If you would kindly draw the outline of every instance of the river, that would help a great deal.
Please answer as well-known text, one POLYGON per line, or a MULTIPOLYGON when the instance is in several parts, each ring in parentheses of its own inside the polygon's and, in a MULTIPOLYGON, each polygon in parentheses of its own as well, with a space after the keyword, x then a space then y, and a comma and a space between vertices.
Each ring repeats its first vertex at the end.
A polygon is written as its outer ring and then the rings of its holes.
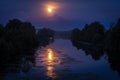
POLYGON ((94 57, 86 53, 86 51, 82 49, 78 49, 74 46, 73 45, 70 40, 64 39, 54 39, 56 40, 52 43, 46 46, 47 47, 38 48, 35 53, 35 62, 27 73, 25 73, 21 71, 17 73, 9 73, 5 76, 4 80, 120 80, 120 77, 117 71, 113 71, 111 68, 109 63, 107 59, 107 55, 105 53, 101 56, 99 60, 96 60, 92 58, 94 57))

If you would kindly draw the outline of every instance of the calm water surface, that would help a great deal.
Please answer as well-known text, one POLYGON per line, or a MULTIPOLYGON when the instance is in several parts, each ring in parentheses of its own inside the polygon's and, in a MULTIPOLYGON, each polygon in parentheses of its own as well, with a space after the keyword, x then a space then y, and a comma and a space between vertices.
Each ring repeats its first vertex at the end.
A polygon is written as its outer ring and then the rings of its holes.
POLYGON ((36 50, 35 61, 35 65, 33 65, 29 72, 25 73, 21 72, 17 73, 10 73, 4 78, 7 80, 24 80, 20 77, 26 77, 23 79, 28 80, 120 80, 120 78, 117 72, 118 71, 115 71, 111 70, 110 66, 107 60, 107 56, 105 54, 98 60, 94 60, 91 55, 86 55, 84 50, 80 49, 79 50, 75 47, 72 44, 70 40, 58 39, 57 38, 54 42, 49 45, 45 47, 39 48, 36 50))

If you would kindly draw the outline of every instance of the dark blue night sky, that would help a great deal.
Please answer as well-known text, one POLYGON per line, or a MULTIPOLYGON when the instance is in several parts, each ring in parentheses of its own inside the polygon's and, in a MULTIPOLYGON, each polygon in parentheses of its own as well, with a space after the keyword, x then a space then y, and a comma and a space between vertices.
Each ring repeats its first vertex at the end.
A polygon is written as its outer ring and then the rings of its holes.
POLYGON ((45 27, 46 27, 57 30, 69 30, 77 27, 80 28, 84 27, 85 24, 88 24, 95 21, 99 21, 107 28, 109 28, 110 24, 116 22, 117 20, 120 16, 120 0, 0 0, 0 24, 5 24, 7 23, 9 19, 17 18, 23 21, 28 21, 30 22, 38 28, 45 27), (49 15, 46 11, 46 7, 47 5, 51 5, 55 7, 53 11, 52 16, 49 15))

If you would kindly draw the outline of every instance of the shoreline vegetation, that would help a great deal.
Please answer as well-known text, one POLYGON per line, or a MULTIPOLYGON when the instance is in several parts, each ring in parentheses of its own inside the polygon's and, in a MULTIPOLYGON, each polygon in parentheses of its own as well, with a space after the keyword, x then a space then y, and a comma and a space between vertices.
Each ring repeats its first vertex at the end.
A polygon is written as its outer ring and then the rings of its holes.
POLYGON ((71 40, 79 44, 80 42, 84 42, 92 44, 99 44, 103 45, 105 50, 108 51, 120 51, 120 19, 117 20, 119 21, 115 24, 109 27, 111 28, 107 30, 106 31, 103 25, 98 22, 94 22, 88 25, 87 23, 82 30, 81 30, 77 28, 72 30, 71 40))
MULTIPOLYGON (((0 69, 1 73, 0 74, 4 74, 9 64, 13 63, 17 64, 21 63, 21 57, 23 57, 23 55, 29 55, 33 56, 33 58, 28 58, 26 59, 30 59, 34 62, 34 54, 35 50, 38 46, 42 47, 42 46, 44 47, 54 41, 54 39, 55 31, 51 29, 47 28, 45 28, 39 29, 37 33, 36 32, 35 27, 29 22, 23 22, 17 19, 12 19, 14 20, 9 20, 9 22, 4 26, 0 24, 0 62, 1 66, 0 69)), ((120 19, 117 20, 119 21, 115 24, 111 26, 109 30, 105 30, 104 26, 98 22, 94 22, 90 24, 86 24, 82 30, 76 28, 72 30, 71 29, 70 39, 72 43, 77 49, 81 49, 82 47, 83 51, 86 47, 85 46, 89 47, 93 46, 95 51, 97 46, 98 47, 99 47, 102 53, 95 54, 96 52, 93 54, 93 58, 97 60, 103 55, 104 51, 106 51, 108 56, 108 60, 113 70, 117 70, 120 74, 120 63, 119 65, 120 55, 120 19)), ((89 51, 88 52, 89 54, 89 51)))
MULTIPOLYGON (((39 30, 37 35, 36 32, 35 27, 29 22, 23 22, 17 19, 12 19, 14 20, 9 20, 9 22, 5 25, 7 26, 0 25, 0 65, 1 63, 0 69, 1 73, 0 71, 0 77, 4 76, 4 74, 8 72, 5 72, 8 70, 5 70, 9 67, 14 67, 14 69, 19 69, 21 62, 23 62, 23 60, 22 60, 24 57, 26 61, 27 59, 31 61, 32 62, 34 62, 35 54, 35 49, 39 46, 45 46, 49 44, 49 43, 53 41, 53 31, 49 29, 45 28, 39 30), (51 38, 51 39, 48 38, 52 37, 51 38), (28 57, 29 56, 31 57, 28 57)), ((18 71, 20 70, 15 70, 18 71)))
POLYGON ((98 22, 94 22, 88 25, 87 23, 84 28, 81 30, 77 28, 72 30, 71 40, 73 45, 74 46, 78 49, 81 49, 85 51, 86 55, 91 55, 94 60, 99 60, 104 54, 107 55, 106 61, 107 60, 110 66, 113 71, 117 71, 120 76, 120 62, 119 64, 120 58, 120 19, 119 17, 118 21, 107 30, 106 31, 103 25, 102 25, 98 22))

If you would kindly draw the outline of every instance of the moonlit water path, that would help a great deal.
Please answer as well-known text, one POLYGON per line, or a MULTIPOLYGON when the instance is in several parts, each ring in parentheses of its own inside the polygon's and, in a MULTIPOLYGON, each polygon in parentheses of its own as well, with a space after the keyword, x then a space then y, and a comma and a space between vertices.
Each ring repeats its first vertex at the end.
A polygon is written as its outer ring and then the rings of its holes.
POLYGON ((10 72, 6 75, 4 80, 119 80, 120 78, 117 72, 118 71, 114 71, 111 69, 107 59, 107 57, 108 56, 104 55, 98 60, 97 61, 93 59, 91 55, 86 55, 86 53, 84 50, 80 49, 79 50, 75 47, 72 44, 70 40, 58 39, 57 38, 54 42, 49 45, 45 47, 39 48, 36 50, 35 57, 35 62, 33 66, 31 67, 29 71, 25 73, 21 71, 17 73, 11 72, 10 72))
POLYGON ((80 80, 80 79, 84 80, 88 79, 97 80, 113 79, 118 78, 117 72, 115 72, 111 71, 110 67, 108 63, 105 58, 106 55, 103 56, 100 60, 96 61, 89 55, 87 56, 83 50, 78 50, 74 47, 70 41, 71 40, 56 39, 54 43, 51 44, 44 48, 40 49, 38 49, 36 53, 37 53, 36 60, 36 66, 43 70, 45 76, 49 78, 47 79, 58 79, 56 80, 63 79, 67 79, 71 80, 75 79, 76 80, 80 80), (48 58, 50 57, 48 55, 47 57, 48 50, 51 50, 53 58, 54 59, 50 62, 48 58), (108 76, 110 75, 114 77, 112 77, 108 76), (104 72, 104 76, 103 74, 104 72), (70 76, 71 75, 73 76, 70 76))

